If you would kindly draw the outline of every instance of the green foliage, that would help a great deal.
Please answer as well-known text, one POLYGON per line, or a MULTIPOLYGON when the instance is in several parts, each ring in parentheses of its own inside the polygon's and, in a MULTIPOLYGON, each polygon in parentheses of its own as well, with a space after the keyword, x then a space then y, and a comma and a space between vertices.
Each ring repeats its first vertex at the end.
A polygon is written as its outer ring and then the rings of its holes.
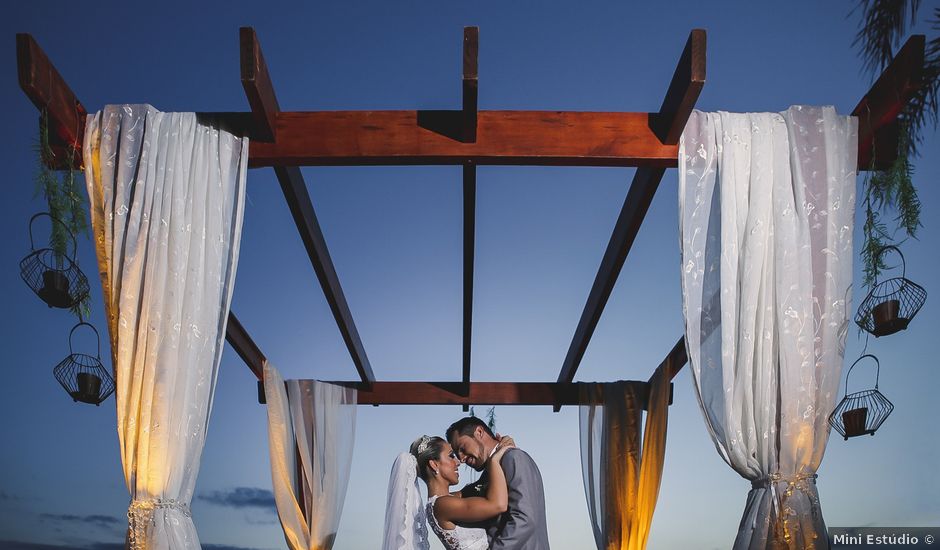
POLYGON ((874 286, 881 270, 887 268, 879 254, 885 246, 898 243, 895 238, 896 230, 903 230, 907 236, 916 238, 917 229, 922 226, 920 221, 921 203, 913 183, 913 168, 908 156, 912 154, 908 143, 911 138, 909 128, 902 121, 897 160, 886 170, 880 171, 870 170, 866 177, 864 188, 866 209, 863 230, 864 240, 861 253, 863 264, 864 278, 863 282, 866 287, 874 286), (897 229, 892 232, 882 220, 882 215, 893 211, 896 215, 893 221, 897 229))
MULTIPOLYGON (((486 422, 491 431, 496 432, 496 421, 495 406, 489 408, 486 414, 486 422)), ((476 417, 475 411, 472 405, 469 410, 469 416, 476 417)))
MULTIPOLYGON (((82 193, 77 189, 76 172, 73 168, 76 152, 74 148, 68 148, 65 161, 68 167, 61 176, 51 168, 56 162, 56 156, 50 144, 48 114, 44 109, 40 115, 39 136, 34 148, 37 159, 37 166, 35 179, 37 196, 41 194, 46 201, 50 215, 63 223, 51 222, 51 229, 49 246, 53 251, 58 269, 62 267, 64 258, 71 252, 72 241, 70 235, 76 237, 88 234, 88 225, 85 202, 82 193)), ((72 312, 81 320, 90 314, 89 296, 86 296, 84 300, 72 307, 72 312)))
MULTIPOLYGON (((927 42, 923 73, 923 83, 900 115, 899 142, 897 160, 885 171, 869 171, 864 186, 865 221, 863 227, 864 241, 861 248, 864 273, 864 284, 869 287, 873 286, 885 265, 879 254, 884 246, 899 243, 910 236, 916 238, 916 231, 920 226, 921 204, 914 185, 912 160, 916 157, 927 128, 936 128, 938 121, 938 95, 940 91, 940 35, 927 42), (890 230, 882 216, 894 213, 895 230, 890 230), (898 230, 903 230, 905 234, 898 242, 895 237, 898 230)), ((882 71, 891 61, 909 27, 915 24, 921 0, 860 0, 857 6, 863 10, 861 26, 853 44, 859 47, 865 69, 874 76, 882 71)), ((940 8, 934 8, 932 28, 940 32, 940 8)))

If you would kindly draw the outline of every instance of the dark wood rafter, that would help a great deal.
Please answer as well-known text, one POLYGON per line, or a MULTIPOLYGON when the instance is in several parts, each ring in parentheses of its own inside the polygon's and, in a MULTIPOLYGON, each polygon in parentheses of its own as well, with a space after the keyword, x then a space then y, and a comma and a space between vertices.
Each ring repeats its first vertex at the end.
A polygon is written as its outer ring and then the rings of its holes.
MULTIPOLYGON (((509 382, 475 382, 471 384, 469 394, 464 396, 463 384, 459 382, 375 382, 370 387, 360 382, 348 382, 340 381, 331 383, 358 389, 357 401, 359 405, 550 405, 558 403, 565 405, 581 405, 579 393, 583 383, 509 382)), ((638 395, 644 396, 644 409, 649 385, 644 381, 630 381, 637 389, 638 395)), ((672 388, 670 388, 670 405, 672 401, 672 388)), ((258 396, 265 395, 262 388, 258 396)))
MULTIPOLYGON (((476 166, 471 163, 466 163, 463 168, 463 288, 462 381, 464 385, 464 395, 469 395, 471 374, 474 262, 475 250, 476 166)), ((465 27, 463 45, 462 109, 463 141, 471 144, 476 141, 478 100, 478 65, 479 31, 478 27, 465 27)), ((469 405, 464 405, 464 411, 469 410, 469 405)))
POLYGON ((478 91, 478 67, 479 27, 465 27, 463 41, 463 66, 462 89, 462 124, 463 128, 462 139, 465 143, 476 143, 477 133, 478 91))
MULTIPOLYGON (((897 116, 923 83, 922 78, 925 44, 925 35, 913 35, 906 42, 888 66, 853 110, 852 115, 859 118, 858 170, 880 169, 889 166, 897 157, 897 141, 898 137, 897 116), (872 163, 873 145, 876 158, 872 163)), ((659 368, 668 368, 669 380, 674 379, 688 361, 685 337, 681 336, 677 344, 669 353, 659 368)))
MULTIPOLYGON (((664 167, 642 167, 637 169, 611 237, 558 378, 558 382, 572 382, 581 361, 613 289, 655 193, 664 173, 664 167)), ((690 34, 659 112, 650 123, 669 145, 676 144, 689 117, 705 81, 705 59, 706 35, 704 30, 696 29, 690 34)))
POLYGON ((16 38, 18 80, 21 88, 40 112, 46 111, 48 117, 49 139, 55 158, 49 159, 56 168, 67 168, 68 148, 80 152, 74 160, 75 165, 81 165, 81 147, 83 140, 87 111, 32 36, 25 33, 17 33, 16 38))
POLYGON ((226 328, 226 339, 239 356, 249 368, 258 380, 263 380, 263 369, 266 358, 259 348, 251 338, 241 323, 237 318, 234 313, 230 311, 226 328))
POLYGON ((922 85, 925 50, 925 35, 913 35, 906 42, 889 65, 854 109, 851 115, 859 117, 859 142, 858 165, 860 169, 867 169, 873 166, 879 169, 887 168, 897 158, 898 134, 897 117, 922 85))
MULTIPOLYGON (((313 267, 347 348, 362 381, 369 383, 376 380, 356 327, 333 264, 300 169, 296 166, 275 166, 274 170, 313 267)), ((261 133, 276 138, 278 131, 270 124, 278 116, 279 107, 257 36, 252 28, 241 28, 240 33, 242 83, 251 106, 256 129, 254 133, 261 133)), ((249 150, 257 146, 253 142, 249 150)))
MULTIPOLYGON (((677 141, 700 92, 705 76, 705 32, 692 31, 659 113, 530 111, 478 111, 478 28, 464 28, 463 109, 452 111, 377 111, 281 112, 255 32, 248 27, 240 30, 242 80, 252 112, 214 114, 226 128, 251 137, 250 167, 273 166, 320 282, 362 381, 341 383, 357 387, 361 404, 551 405, 558 406, 578 404, 577 383, 571 382, 665 169, 677 166, 677 141), (306 165, 408 165, 456 164, 464 167, 464 372, 461 382, 376 382, 344 297, 298 166, 306 165), (638 167, 559 378, 555 383, 502 383, 470 382, 470 359, 476 168, 477 164, 500 165, 633 166, 638 167)), ((909 40, 852 113, 859 117, 859 170, 888 165, 896 156, 897 116, 921 84, 925 39, 919 34, 909 40)), ((18 77, 22 89, 39 110, 48 113, 54 151, 82 147, 86 111, 33 38, 27 34, 17 34, 18 77)), ((230 313, 225 337, 260 381, 265 357, 234 314, 230 313)), ((687 361, 685 343, 682 337, 657 369, 673 379, 687 361)), ((65 154, 49 160, 58 168, 66 168, 65 154)))
POLYGON ((476 170, 474 166, 470 165, 463 168, 463 327, 462 380, 464 384, 470 384, 471 366, 473 291, 475 243, 476 175, 476 170))

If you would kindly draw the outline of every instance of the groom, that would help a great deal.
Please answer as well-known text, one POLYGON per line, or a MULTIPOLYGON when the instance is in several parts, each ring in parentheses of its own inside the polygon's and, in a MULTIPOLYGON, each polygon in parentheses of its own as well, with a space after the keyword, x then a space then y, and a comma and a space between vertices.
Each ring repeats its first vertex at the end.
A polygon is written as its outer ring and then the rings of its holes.
MULTIPOLYGON (((500 463, 504 471, 508 488, 508 511, 479 526, 486 529, 492 550, 549 550, 543 484, 539 470, 532 458, 524 451, 515 447, 506 452, 500 463)), ((486 463, 494 452, 499 441, 487 425, 477 417, 465 417, 452 424, 447 430, 446 435, 458 459, 483 474, 478 482, 463 488, 463 496, 480 496, 489 478, 484 471, 486 463)))

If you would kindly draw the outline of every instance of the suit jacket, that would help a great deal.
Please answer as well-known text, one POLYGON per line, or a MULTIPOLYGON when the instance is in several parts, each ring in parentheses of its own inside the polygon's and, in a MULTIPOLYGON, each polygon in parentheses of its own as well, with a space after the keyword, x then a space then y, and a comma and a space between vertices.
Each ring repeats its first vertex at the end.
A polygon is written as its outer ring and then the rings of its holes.
MULTIPOLYGON (((500 462, 506 477, 508 488, 508 511, 493 520, 475 525, 487 529, 491 550, 549 550, 543 482, 538 467, 529 455, 520 449, 515 448, 507 451, 500 462)), ((484 473, 480 480, 461 489, 463 496, 485 496, 485 488, 488 483, 488 476, 484 473)))

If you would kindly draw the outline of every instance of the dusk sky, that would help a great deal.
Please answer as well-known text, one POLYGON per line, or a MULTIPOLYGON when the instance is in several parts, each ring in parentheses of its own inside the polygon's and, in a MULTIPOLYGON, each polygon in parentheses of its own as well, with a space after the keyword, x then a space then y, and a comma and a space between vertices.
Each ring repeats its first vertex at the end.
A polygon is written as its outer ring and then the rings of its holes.
MULTIPOLYGON (((18 263, 29 251, 28 218, 46 207, 33 190, 38 113, 17 85, 14 33, 31 32, 90 113, 110 103, 149 103, 163 111, 248 111, 239 76, 238 28, 252 25, 257 31, 282 110, 459 109, 462 28, 480 26, 479 108, 491 110, 657 111, 691 29, 707 29, 707 79, 696 108, 707 111, 782 111, 794 104, 829 105, 848 115, 872 84, 852 44, 860 16, 852 2, 786 2, 492 2, 370 1, 282 3, 212 2, 13 2, 0 22, 5 45, 0 90, 7 115, 0 137, 7 172, 0 217, 1 358, 4 379, 0 414, 0 549, 122 548, 129 498, 120 466, 113 397, 97 407, 73 403, 52 376, 52 368, 67 355, 72 315, 48 308, 20 281, 18 263)), ((308 188, 359 333, 378 380, 461 380, 462 224, 460 167, 303 168, 308 188)), ((633 168, 480 167, 478 171, 472 377, 476 381, 555 381, 631 180, 633 168)), ((908 277, 929 291, 926 305, 907 331, 868 343, 881 362, 880 389, 896 409, 874 437, 831 439, 817 479, 823 512, 828 526, 938 526, 940 506, 937 339, 940 292, 940 139, 930 130, 921 148, 914 179, 924 205, 919 239, 903 243, 908 277)), ((271 168, 249 170, 243 237, 232 308, 263 352, 289 378, 358 379, 271 168)), ((286 548, 272 497, 265 407, 257 403, 256 379, 230 347, 225 348, 192 511, 203 547, 219 550, 286 548)), ((682 334, 676 169, 664 177, 575 380, 579 381, 646 380, 682 334)), ((662 487, 649 541, 649 549, 727 549, 734 539, 750 485, 721 460, 708 436, 686 367, 675 380, 662 487)), ((359 407, 351 477, 335 549, 374 550, 380 545, 388 475, 393 459, 421 434, 439 434, 463 412, 458 406, 359 407)), ((497 429, 512 436, 539 464, 545 483, 550 540, 556 550, 594 548, 581 474, 577 407, 497 407, 497 429)), ((77 256, 92 285, 92 322, 102 334, 103 360, 111 365, 93 244, 82 236, 77 256)), ((860 364, 853 372, 851 392, 874 385, 872 367, 860 364)), ((859 356, 865 341, 851 325, 845 367, 859 356)), ((76 332, 75 347, 93 351, 94 339, 76 332)), ((857 257, 855 306, 864 296, 857 257)), ((927 19, 936 2, 924 2, 920 19, 927 19)))

